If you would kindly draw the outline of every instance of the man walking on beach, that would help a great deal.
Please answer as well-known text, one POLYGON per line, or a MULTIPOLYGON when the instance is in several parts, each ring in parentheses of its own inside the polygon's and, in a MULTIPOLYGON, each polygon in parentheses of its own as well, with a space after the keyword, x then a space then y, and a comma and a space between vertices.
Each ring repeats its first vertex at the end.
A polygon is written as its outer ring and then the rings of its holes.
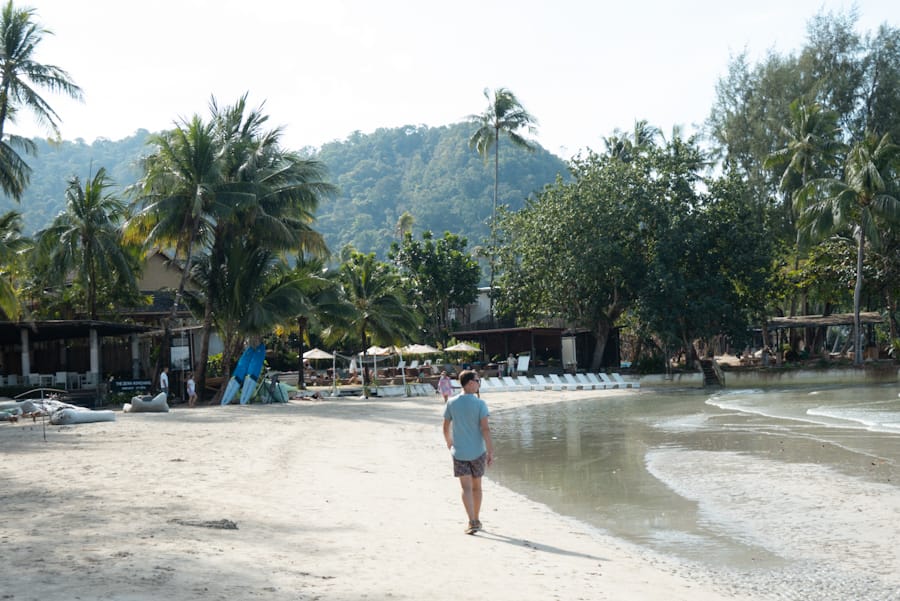
POLYGON ((490 429, 488 421, 489 411, 485 402, 476 395, 479 389, 480 381, 478 374, 470 369, 460 372, 459 379, 463 392, 449 400, 444 410, 443 433, 447 446, 453 457, 454 476, 459 478, 462 489, 462 501, 468 516, 467 534, 476 534, 482 527, 479 517, 482 500, 482 479, 486 466, 493 464, 493 450, 490 429))

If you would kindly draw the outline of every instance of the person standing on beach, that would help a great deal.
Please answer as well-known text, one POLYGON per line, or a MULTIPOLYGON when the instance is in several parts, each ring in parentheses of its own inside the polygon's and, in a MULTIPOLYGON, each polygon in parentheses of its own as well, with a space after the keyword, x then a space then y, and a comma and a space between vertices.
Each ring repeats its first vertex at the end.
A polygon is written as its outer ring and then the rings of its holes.
POLYGON ((194 378, 193 373, 189 373, 188 379, 186 383, 186 389, 188 397, 188 403, 189 407, 193 407, 197 399, 196 386, 194 378))
POLYGON ((447 402, 452 392, 452 387, 450 379, 448 376, 446 371, 442 371, 438 383, 438 391, 443 397, 444 402, 447 402))
POLYGON ((463 392, 449 400, 444 410, 443 433, 447 446, 453 457, 454 476, 459 478, 462 489, 462 501, 468 516, 467 534, 474 534, 483 528, 479 518, 482 501, 482 479, 486 467, 493 464, 493 447, 488 419, 489 411, 485 402, 476 395, 479 389, 480 381, 478 374, 470 369, 460 373, 459 379, 463 392))
POLYGON ((162 393, 163 391, 166 395, 167 400, 168 399, 169 393, 169 384, 168 373, 169 369, 168 366, 164 366, 160 375, 160 388, 162 393))

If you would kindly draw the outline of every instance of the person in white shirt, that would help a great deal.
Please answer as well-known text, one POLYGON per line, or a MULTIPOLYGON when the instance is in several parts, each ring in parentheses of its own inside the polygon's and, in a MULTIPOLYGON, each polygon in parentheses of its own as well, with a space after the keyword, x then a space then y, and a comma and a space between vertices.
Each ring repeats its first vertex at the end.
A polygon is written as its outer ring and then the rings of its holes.
POLYGON ((169 390, 169 384, 168 373, 169 369, 166 365, 162 370, 160 377, 160 386, 161 392, 165 393, 168 400, 169 390))
POLYGON ((193 407, 195 405, 197 398, 196 390, 196 386, 194 378, 193 373, 190 373, 188 379, 186 383, 186 387, 188 398, 188 403, 189 407, 193 407))

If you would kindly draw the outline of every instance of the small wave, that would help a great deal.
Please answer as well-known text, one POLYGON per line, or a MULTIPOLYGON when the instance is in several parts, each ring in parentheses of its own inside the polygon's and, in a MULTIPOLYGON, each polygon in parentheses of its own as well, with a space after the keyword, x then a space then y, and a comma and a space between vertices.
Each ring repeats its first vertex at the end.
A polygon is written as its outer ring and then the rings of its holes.
POLYGON ((707 425, 708 416, 702 413, 698 413, 669 419, 661 420, 657 422, 653 423, 653 427, 657 429, 672 432, 689 432, 701 429, 707 425))
POLYGON ((840 422, 847 427, 862 426, 871 431, 893 433, 900 430, 900 413, 893 411, 883 411, 859 409, 854 409, 847 407, 817 407, 806 410, 808 415, 826 418, 840 422))

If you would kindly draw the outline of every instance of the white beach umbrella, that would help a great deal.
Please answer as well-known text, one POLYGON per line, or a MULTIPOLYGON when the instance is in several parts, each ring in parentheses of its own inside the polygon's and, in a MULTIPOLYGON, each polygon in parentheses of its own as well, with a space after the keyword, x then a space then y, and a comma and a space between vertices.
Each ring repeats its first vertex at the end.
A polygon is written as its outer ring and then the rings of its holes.
POLYGON ((411 344, 403 347, 402 351, 407 354, 418 355, 433 354, 437 354, 441 352, 440 350, 436 348, 429 345, 421 344, 411 344))
POLYGON ((335 358, 332 354, 317 348, 313 348, 303 353, 303 359, 324 359, 335 358))
POLYGON ((317 348, 313 348, 303 353, 303 359, 312 361, 322 359, 334 359, 333 355, 327 352, 317 348))
POLYGON ((481 349, 470 344, 466 342, 461 342, 454 345, 445 348, 444 350, 448 352, 480 352, 481 349))

